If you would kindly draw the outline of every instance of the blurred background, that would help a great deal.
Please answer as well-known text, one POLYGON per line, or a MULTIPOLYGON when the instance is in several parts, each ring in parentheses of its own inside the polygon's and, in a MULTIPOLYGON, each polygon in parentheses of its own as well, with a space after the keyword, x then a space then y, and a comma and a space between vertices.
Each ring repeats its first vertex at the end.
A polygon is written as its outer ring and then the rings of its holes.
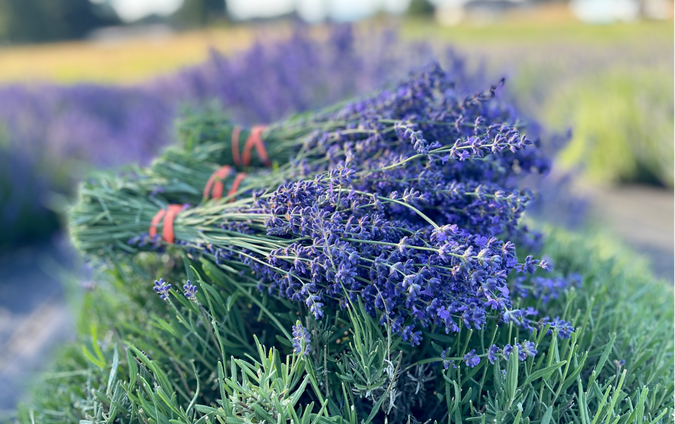
MULTIPOLYGON (((174 138, 173 120, 187 109, 219 108, 241 123, 271 122, 293 113, 370 91, 436 58, 467 86, 482 90, 506 76, 508 95, 526 117, 540 126, 544 138, 571 138, 557 148, 552 178, 581 200, 574 206, 579 214, 554 215, 555 207, 543 210, 556 223, 606 226, 651 260, 656 274, 673 283, 673 166, 674 161, 673 0, 89 0, 0 0, 0 410, 12 410, 33 372, 42 368, 60 342, 72 336, 71 324, 77 291, 87 287, 88 277, 70 248, 61 216, 75 197, 77 184, 89 170, 147 163, 174 138)), ((544 189, 541 196, 554 206, 561 191, 544 189)))

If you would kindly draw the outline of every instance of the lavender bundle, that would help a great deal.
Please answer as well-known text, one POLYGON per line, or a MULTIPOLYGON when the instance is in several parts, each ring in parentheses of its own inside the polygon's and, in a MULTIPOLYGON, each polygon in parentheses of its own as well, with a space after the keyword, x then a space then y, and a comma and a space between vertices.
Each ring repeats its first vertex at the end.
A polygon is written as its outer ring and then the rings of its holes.
MULTIPOLYGON (((143 178, 124 181, 112 177, 84 187, 81 202, 71 213, 73 234, 79 249, 91 256, 109 257, 117 251, 159 250, 173 243, 195 259, 205 258, 235 273, 244 272, 250 282, 285 298, 305 303, 318 319, 325 307, 343 306, 358 296, 368 300, 368 312, 377 315, 408 341, 418 342, 415 329, 438 325, 449 331, 458 331, 457 321, 480 329, 491 310, 503 319, 529 323, 518 311, 512 311, 506 279, 514 267, 531 272, 538 263, 530 257, 518 266, 513 243, 501 241, 495 237, 527 234, 518 223, 532 194, 514 188, 520 173, 545 172, 548 163, 523 132, 511 108, 495 99, 496 88, 467 97, 459 97, 449 77, 435 64, 389 91, 311 116, 308 135, 297 140, 288 139, 278 146, 293 146, 289 163, 277 169, 242 176, 233 165, 211 162, 229 148, 226 142, 201 142, 188 149, 170 149, 143 178), (227 199, 192 208, 174 203, 198 203, 200 193, 208 197, 214 171, 227 170, 219 176, 220 194, 228 193, 227 199)), ((270 127, 299 135, 298 119, 270 127)))
MULTIPOLYGON (((324 315, 324 309, 342 307, 361 298, 369 313, 413 345, 420 342, 422 328, 441 328, 448 332, 458 332, 460 321, 468 328, 482 328, 490 317, 522 323, 520 311, 513 310, 505 280, 513 269, 532 273, 537 266, 547 267, 529 256, 524 263, 518 264, 513 243, 470 233, 454 225, 439 226, 420 212, 416 211, 427 225, 414 224, 404 219, 390 219, 392 207, 416 208, 402 201, 351 189, 353 170, 343 168, 311 180, 284 184, 272 193, 257 193, 253 197, 229 203, 221 202, 175 212, 171 222, 164 218, 163 235, 169 225, 176 247, 195 259, 203 258, 256 283, 260 289, 290 300, 304 303, 318 320, 324 315)), ((81 251, 90 256, 105 255, 115 246, 130 252, 146 249, 155 249, 165 244, 158 241, 154 244, 137 237, 151 227, 161 207, 146 198, 118 192, 108 196, 88 196, 85 189, 83 200, 72 213, 72 233, 81 251)))
MULTIPOLYGON (((438 64, 433 63, 395 86, 362 99, 335 105, 317 113, 297 115, 287 120, 262 128, 243 129, 229 121, 224 115, 211 112, 187 117, 178 127, 178 137, 188 154, 197 147, 209 146, 209 153, 201 152, 202 159, 223 165, 240 166, 263 166, 267 158, 253 155, 251 150, 259 144, 258 138, 265 144, 264 151, 281 164, 292 161, 316 168, 318 159, 324 167, 346 160, 350 153, 366 164, 375 154, 379 160, 430 153, 446 154, 448 158, 463 160, 487 152, 500 152, 505 149, 516 151, 529 144, 521 131, 524 126, 510 106, 496 99, 495 94, 501 84, 485 92, 463 95, 451 77, 442 70, 438 64), (250 161, 242 162, 245 150, 252 154, 250 161), (248 150, 245 143, 251 140, 248 150)), ((534 164, 526 164, 522 169, 527 173, 534 164)))
MULTIPOLYGON (((453 224, 487 236, 505 234, 524 241, 529 233, 518 226, 518 220, 533 196, 529 191, 517 189, 519 178, 527 173, 547 173, 550 162, 523 133, 524 127, 508 104, 499 101, 495 96, 498 87, 466 97, 460 95, 451 78, 436 65, 432 65, 389 90, 318 113, 272 125, 260 134, 281 161, 291 161, 278 168, 279 176, 270 178, 271 183, 308 177, 345 165, 358 170, 358 176, 352 180, 353 188, 381 195, 402 198, 434 219, 453 224)), ((226 193, 231 193, 237 176, 231 141, 235 126, 222 118, 217 124, 213 115, 207 115, 201 125, 198 119, 186 127, 194 130, 195 137, 189 139, 182 148, 172 149, 153 165, 152 174, 184 182, 194 188, 191 198, 166 198, 174 202, 197 203, 209 194, 203 190, 216 171, 224 165, 229 168, 222 178, 226 193)), ((405 207, 396 210, 408 219, 419 220, 419 216, 405 207)))

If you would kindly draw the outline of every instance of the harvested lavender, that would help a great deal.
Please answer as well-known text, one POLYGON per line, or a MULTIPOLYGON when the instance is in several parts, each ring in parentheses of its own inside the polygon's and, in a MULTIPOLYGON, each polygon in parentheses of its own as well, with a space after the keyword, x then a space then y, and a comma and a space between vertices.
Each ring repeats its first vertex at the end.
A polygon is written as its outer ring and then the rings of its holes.
MULTIPOLYGON (((539 262, 528 257, 525 263, 518 264, 513 243, 472 234, 454 225, 439 226, 418 211, 425 225, 388 217, 392 207, 415 208, 401 201, 351 189, 353 170, 342 168, 311 180, 284 184, 275 191, 228 203, 220 202, 177 212, 171 223, 164 217, 163 234, 170 225, 172 241, 194 259, 205 258, 236 274, 250 269, 258 280, 258 287, 280 297, 305 304, 317 320, 323 316, 325 308, 344 308, 361 298, 369 314, 379 317, 381 323, 414 345, 421 341, 421 329, 436 326, 448 332, 459 332, 461 323, 468 328, 482 329, 490 314, 506 321, 523 314, 512 308, 506 278, 515 269, 533 273, 539 262)), ((123 242, 147 231, 156 221, 160 208, 147 199, 118 193, 110 197, 92 196, 82 202, 73 212, 73 234, 81 250, 91 255, 102 254, 111 246, 117 245, 130 252, 140 249, 135 238, 128 245, 123 242), (103 208, 116 219, 109 221, 102 212, 95 213, 96 208, 103 208)))
MULTIPOLYGON (((152 174, 193 186, 192 197, 166 198, 170 201, 198 203, 202 196, 208 198, 208 182, 215 172, 224 171, 219 177, 230 193, 238 192, 241 175, 236 173, 237 164, 262 165, 270 155, 282 163, 277 175, 269 179, 271 188, 285 180, 295 180, 346 165, 358 171, 352 182, 352 188, 400 200, 420 210, 437 221, 449 223, 488 237, 504 234, 523 242, 532 235, 517 222, 533 196, 530 191, 517 189, 518 178, 525 173, 547 173, 550 162, 523 133, 524 128, 510 106, 494 97, 498 87, 466 97, 462 96, 449 76, 435 63, 394 87, 367 98, 274 124, 260 133, 258 138, 241 146, 240 129, 222 118, 206 115, 183 126, 183 133, 193 132, 183 149, 171 149, 153 165, 152 174)), ((411 208, 399 207, 392 211, 419 223, 419 215, 411 208)))

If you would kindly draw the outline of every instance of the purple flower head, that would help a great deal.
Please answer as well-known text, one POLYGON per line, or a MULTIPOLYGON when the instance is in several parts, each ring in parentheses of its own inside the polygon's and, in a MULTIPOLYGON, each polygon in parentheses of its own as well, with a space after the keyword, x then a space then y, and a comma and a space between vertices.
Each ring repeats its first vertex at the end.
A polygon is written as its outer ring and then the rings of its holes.
POLYGON ((562 339, 569 339, 574 331, 574 327, 572 326, 571 322, 566 321, 557 317, 551 321, 549 317, 545 317, 543 323, 545 325, 551 325, 547 333, 547 334, 551 334, 557 330, 558 332, 558 336, 562 339))
POLYGON ((521 350, 524 356, 521 356, 521 360, 525 360, 527 356, 534 357, 537 353, 537 351, 533 342, 529 341, 525 341, 521 343, 521 348, 519 351, 519 357, 520 355, 521 350))
POLYGON ((490 363, 493 364, 499 360, 497 356, 500 350, 497 346, 493 344, 490 348, 489 348, 487 357, 490 363))
POLYGON ((306 356, 311 350, 311 338, 309 333, 307 329, 303 326, 299 320, 298 320, 292 328, 293 339, 292 341, 294 352, 306 356))
POLYGON ((548 258, 543 258, 540 263, 539 266, 543 269, 550 272, 553 268, 553 265, 548 258))
POLYGON ((163 300, 168 300, 168 294, 171 288, 171 284, 166 283, 161 277, 160 279, 154 282, 154 285, 153 290, 161 296, 159 297, 163 300))
POLYGON ((185 285, 183 286, 184 292, 184 296, 189 299, 193 301, 196 301, 197 286, 193 284, 192 284, 190 280, 187 280, 185 285))
POLYGON ((332 170, 328 177, 318 176, 314 180, 285 183, 274 192, 255 199, 250 206, 236 207, 235 213, 262 214, 268 235, 295 240, 254 260, 256 253, 249 251, 243 252, 228 246, 202 247, 206 252, 228 250, 231 254, 211 253, 219 264, 227 265, 228 260, 245 262, 262 279, 269 292, 291 300, 304 302, 317 319, 322 318, 326 305, 344 307, 358 296, 362 297, 367 312, 374 317, 380 315, 382 324, 395 323, 392 328, 405 340, 415 345, 420 344, 422 333, 416 327, 439 326, 449 333, 459 331, 458 320, 468 327, 478 329, 484 327, 489 309, 504 313, 508 316, 521 314, 518 310, 512 311, 506 277, 514 267, 515 250, 495 238, 478 237, 455 226, 437 228, 416 224, 384 214, 381 209, 397 205, 398 199, 381 199, 372 194, 356 192, 350 188, 352 173, 346 168, 332 170))
POLYGON ((441 357, 444 369, 447 370, 451 365, 454 369, 458 368, 454 360, 450 359, 447 359, 448 349, 444 349, 441 353, 440 357, 441 357))
POLYGON ((513 351, 513 346, 509 344, 508 344, 504 346, 503 350, 503 354, 506 360, 508 360, 509 359, 511 354, 513 351))
POLYGON ((475 349, 473 349, 470 351, 465 355, 463 359, 465 363, 468 367, 473 368, 479 364, 480 362, 480 357, 478 357, 475 353, 475 349))

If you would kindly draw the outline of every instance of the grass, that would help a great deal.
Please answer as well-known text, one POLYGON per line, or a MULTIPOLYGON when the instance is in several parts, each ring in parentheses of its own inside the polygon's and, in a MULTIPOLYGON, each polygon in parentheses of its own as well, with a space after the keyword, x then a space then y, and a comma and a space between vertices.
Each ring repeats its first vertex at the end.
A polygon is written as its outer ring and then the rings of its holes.
POLYGON ((589 178, 604 183, 637 182, 673 186, 673 145, 665 140, 673 140, 673 91, 672 70, 656 67, 649 69, 641 69, 630 72, 610 71, 602 75, 590 75, 579 81, 575 91, 562 90, 553 96, 545 113, 551 122, 573 121, 575 135, 570 146, 560 155, 561 163, 569 167, 585 163, 589 178))
MULTIPOLYGON (((63 349, 52 370, 37 383, 33 399, 20 410, 19 421, 24 423, 105 422, 240 422, 232 415, 253 417, 252 422, 267 420, 283 422, 360 422, 353 409, 344 408, 341 419, 326 410, 319 385, 321 363, 291 355, 286 363, 282 352, 288 352, 288 339, 271 325, 262 309, 252 308, 253 303, 275 310, 270 298, 263 298, 214 274, 213 285, 201 284, 215 302, 204 303, 204 312, 177 296, 170 307, 158 300, 150 288, 150 280, 137 277, 125 280, 111 275, 112 286, 103 285, 86 294, 79 324, 80 342, 63 349), (276 347, 269 352, 259 346, 250 333, 257 333, 262 344, 276 347), (240 359, 229 360, 224 350, 240 359), (253 331, 258 322, 265 325, 253 331), (210 323, 205 314, 215 317, 210 323)), ((554 343, 542 334, 533 336, 540 354, 521 364, 514 359, 503 364, 507 378, 502 380, 499 365, 493 366, 484 361, 468 373, 465 367, 445 372, 434 404, 427 402, 426 408, 447 408, 447 422, 489 422, 592 423, 664 423, 673 421, 673 288, 654 278, 644 262, 603 234, 574 234, 549 228, 546 252, 562 272, 579 272, 584 276, 582 288, 570 291, 550 310, 573 322, 576 330, 574 337, 554 343)), ((349 338, 351 352, 372 351, 372 355, 353 355, 351 379, 371 373, 371 358, 383 357, 368 335, 380 328, 352 316, 353 329, 349 338)), ((165 255, 162 261, 149 261, 144 269, 155 275, 182 266, 165 255)), ((351 390, 359 391, 346 379, 344 392, 330 397, 355 402, 351 390)), ((492 335, 481 331, 468 335, 489 345, 492 335)), ((274 319, 292 323, 295 318, 279 312, 274 319)), ((501 328, 502 337, 511 332, 510 328, 501 328)))

